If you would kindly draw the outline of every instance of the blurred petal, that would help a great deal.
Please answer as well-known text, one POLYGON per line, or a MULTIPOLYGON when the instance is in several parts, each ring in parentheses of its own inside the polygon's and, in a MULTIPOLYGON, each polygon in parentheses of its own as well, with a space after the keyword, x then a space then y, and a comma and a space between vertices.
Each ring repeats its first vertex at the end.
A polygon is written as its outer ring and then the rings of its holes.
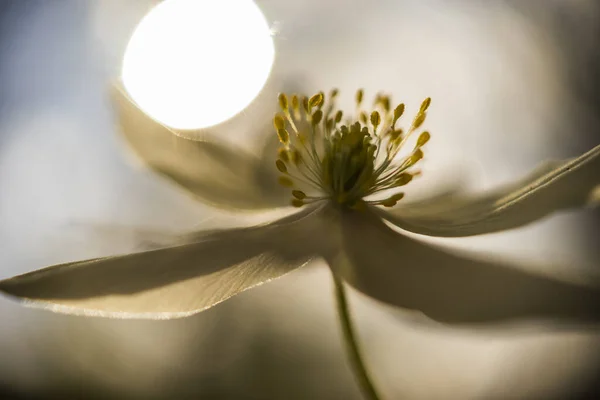
MULTIPOLYGON (((131 100, 120 86, 113 88, 113 101, 116 107, 122 132, 129 144, 144 163, 160 174, 170 179, 202 200, 218 207, 245 209, 262 209, 289 205, 289 194, 277 184, 276 168, 272 165, 267 169, 259 158, 241 149, 211 140, 193 140, 182 136, 149 117, 131 100)), ((271 133, 272 127, 270 121, 266 121, 264 126, 257 127, 249 127, 249 129, 262 129, 271 133)))
POLYGON ((66 313, 127 318, 171 318, 187 316, 199 312, 243 291, 283 275, 305 264, 318 253, 326 238, 314 234, 322 231, 322 208, 308 209, 265 226, 198 233, 187 237, 194 242, 173 247, 121 256, 101 258, 53 266, 9 279, 0 282, 0 290, 10 295, 24 298, 29 305, 66 313))
POLYGON ((416 205, 399 207, 388 212, 380 209, 376 211, 380 216, 402 229, 421 234, 432 236, 452 237, 469 236, 516 228, 543 218, 558 210, 581 207, 597 203, 599 198, 596 188, 600 182, 600 145, 579 157, 568 160, 549 162, 539 167, 527 177, 518 182, 479 196, 457 195, 449 197, 441 197, 439 201, 428 202, 422 206, 416 205))
POLYGON ((432 319, 447 323, 490 323, 522 319, 549 319, 565 322, 583 322, 598 321, 600 314, 597 304, 600 294, 600 288, 583 286, 534 275, 491 260, 475 260, 451 253, 404 236, 394 231, 372 213, 347 213, 342 216, 342 251, 329 260, 334 272, 360 291, 371 297, 396 306, 420 311, 432 319))

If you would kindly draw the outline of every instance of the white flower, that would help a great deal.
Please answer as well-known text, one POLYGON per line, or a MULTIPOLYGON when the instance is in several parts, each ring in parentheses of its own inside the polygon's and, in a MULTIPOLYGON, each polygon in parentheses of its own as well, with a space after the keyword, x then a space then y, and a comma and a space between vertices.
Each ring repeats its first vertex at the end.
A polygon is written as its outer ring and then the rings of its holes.
POLYGON ((377 95, 372 114, 361 111, 362 91, 357 92, 357 112, 348 121, 334 106, 335 90, 329 95, 279 97, 281 112, 274 117, 274 124, 281 143, 276 164, 267 166, 265 160, 211 140, 195 141, 180 136, 147 117, 118 89, 115 96, 124 135, 135 151, 150 167, 212 205, 230 208, 260 210, 292 204, 300 209, 284 218, 260 226, 195 233, 181 238, 179 245, 142 252, 57 265, 0 282, 0 291, 24 299, 26 304, 77 314, 134 318, 176 318, 197 313, 243 291, 293 271, 314 259, 325 259, 335 276, 371 297, 399 307, 417 310, 436 320, 453 323, 498 321, 519 318, 548 318, 577 321, 597 318, 598 287, 581 286, 523 272, 498 262, 466 258, 406 236, 385 224, 423 235, 447 237, 469 236, 517 228, 564 209, 582 207, 598 201, 600 177, 600 145, 577 158, 544 164, 522 180, 490 192, 477 195, 458 193, 437 196, 418 204, 403 203, 400 189, 420 173, 414 169, 423 155, 422 147, 430 138, 428 131, 416 135, 425 119, 430 100, 426 99, 406 132, 397 126, 405 106, 390 107, 390 97, 377 95), (407 138, 416 138, 416 144, 407 150, 407 138))

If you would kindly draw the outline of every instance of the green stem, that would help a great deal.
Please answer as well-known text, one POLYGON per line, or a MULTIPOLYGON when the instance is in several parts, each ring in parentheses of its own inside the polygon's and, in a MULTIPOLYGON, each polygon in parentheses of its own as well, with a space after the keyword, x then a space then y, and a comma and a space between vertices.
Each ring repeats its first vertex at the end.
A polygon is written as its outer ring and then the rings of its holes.
POLYGON ((339 280, 334 276, 336 304, 339 319, 344 341, 350 362, 356 379, 366 399, 373 400, 380 400, 381 398, 378 394, 363 361, 354 330, 351 319, 349 307, 345 291, 344 283, 339 280))

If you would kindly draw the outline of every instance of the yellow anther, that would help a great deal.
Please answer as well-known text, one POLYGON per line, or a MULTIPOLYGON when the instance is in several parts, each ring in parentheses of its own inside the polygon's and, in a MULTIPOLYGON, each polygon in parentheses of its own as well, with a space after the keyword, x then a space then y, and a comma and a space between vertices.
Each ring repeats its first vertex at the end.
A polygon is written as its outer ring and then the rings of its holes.
POLYGON ((373 111, 370 116, 370 120, 372 125, 373 125, 374 130, 376 131, 381 121, 381 118, 379 112, 375 111, 373 111))
POLYGON ((285 128, 285 121, 283 117, 279 114, 276 114, 273 119, 273 123, 276 130, 277 131, 278 131, 285 128))
POLYGON ((343 112, 340 110, 339 109, 336 113, 334 120, 335 120, 335 123, 339 123, 341 120, 343 116, 343 112))
POLYGON ((289 144, 289 135, 288 131, 284 128, 280 129, 278 129, 277 132, 278 137, 281 143, 285 144, 289 144))
POLYGON ((306 194, 302 191, 298 190, 292 190, 292 195, 297 199, 302 200, 306 198, 306 194))
POLYGON ((280 93, 278 96, 279 105, 282 110, 282 111, 287 112, 289 107, 288 104, 288 100, 285 94, 284 93, 280 93))
POLYGON ((280 176, 278 179, 279 184, 285 187, 293 187, 293 182, 289 177, 285 176, 280 176))
POLYGON ((312 122, 313 125, 318 125, 320 122, 323 116, 323 114, 322 110, 318 109, 313 113, 311 122, 312 122))
POLYGON ((289 162, 290 159, 288 150, 284 148, 279 148, 278 151, 278 158, 282 161, 286 163, 289 162))
POLYGON ((307 136, 305 132, 301 132, 297 134, 298 142, 299 140, 300 144, 305 145, 307 142, 307 136))
POLYGON ((396 205, 398 201, 402 199, 404 197, 404 193, 397 193, 386 199, 381 201, 382 202, 379 203, 385 207, 392 207, 396 205))
POLYGON ((302 100, 302 104, 304 111, 308 116, 309 113, 309 107, 308 98, 305 96, 303 96, 302 100))
POLYGON ((291 99, 291 103, 294 114, 294 118, 299 119, 301 115, 300 114, 300 106, 298 96, 295 94, 294 94, 291 99))
POLYGON ((359 106, 361 105, 363 98, 364 93, 363 89, 358 89, 355 96, 356 105, 359 106))
POLYGON ((298 199, 294 198, 296 199, 292 199, 291 202, 292 206, 297 207, 301 207, 305 204, 302 200, 298 199))
POLYGON ((365 112, 361 112, 359 116, 360 121, 364 124, 367 124, 368 118, 367 119, 367 114, 365 112))
POLYGON ((385 207, 392 207, 396 205, 397 203, 398 202, 392 199, 388 199, 381 201, 381 203, 379 203, 385 207))
POLYGON ((411 155, 410 160, 410 165, 413 165, 423 158, 424 155, 421 149, 419 148, 411 155))
POLYGON ((387 96, 382 96, 379 98, 379 102, 386 113, 388 113, 390 110, 390 98, 387 96))
POLYGON ((323 104, 324 100, 324 96, 322 92, 319 92, 311 97, 308 102, 309 108, 310 110, 314 107, 319 107, 323 104))
POLYGON ((310 97, 294 94, 277 96, 281 111, 274 116, 273 123, 279 139, 283 144, 279 150, 275 163, 279 174, 278 183, 290 189, 292 206, 299 207, 321 199, 327 199, 353 209, 365 208, 367 204, 391 207, 404 197, 404 193, 398 193, 382 200, 368 200, 369 196, 406 185, 420 173, 412 167, 424 156, 421 148, 431 139, 428 131, 421 132, 411 153, 398 164, 395 158, 409 135, 424 123, 431 99, 425 98, 407 133, 394 126, 405 111, 404 103, 398 104, 392 113, 390 97, 380 93, 376 95, 372 108, 368 110, 361 107, 364 93, 360 88, 356 93, 356 111, 352 115, 344 117, 343 112, 335 107, 334 100, 338 93, 338 89, 332 89, 326 98, 322 91, 310 97), (315 195, 297 189, 294 184, 297 179, 320 192, 315 195))
POLYGON ((420 109, 420 113, 421 113, 425 112, 428 108, 431 102, 431 98, 429 97, 428 97, 422 102, 420 109))
POLYGON ((413 122, 412 128, 415 129, 419 128, 425 120, 426 116, 426 113, 424 112, 419 112, 415 118, 413 122))
POLYGON ((398 105, 394 110, 393 124, 395 125, 395 124, 399 118, 403 115, 405 109, 405 105, 402 103, 398 105))
POLYGON ((294 149, 289 152, 290 156, 290 160, 297 166, 301 164, 303 161, 303 159, 300 153, 295 149, 294 149))
POLYGON ((391 196, 391 199, 393 199, 397 201, 401 200, 403 197, 404 199, 405 193, 400 192, 402 193, 397 193, 391 196))
POLYGON ((413 175, 408 173, 403 173, 399 175, 394 182, 394 186, 403 186, 407 184, 413 179, 413 175))
POLYGON ((425 131, 421 133, 417 141, 416 147, 420 147, 426 144, 430 139, 430 135, 428 131, 425 131))
POLYGON ((395 141, 399 139, 402 135, 403 134, 403 130, 401 129, 395 129, 397 130, 393 130, 389 131, 391 141, 395 141))
POLYGON ((277 160, 276 161, 276 166, 279 171, 287 174, 287 168, 283 161, 279 159, 277 160))
POLYGON ((333 119, 329 118, 328 118, 325 123, 325 127, 327 132, 329 132, 333 129, 334 123, 333 119))

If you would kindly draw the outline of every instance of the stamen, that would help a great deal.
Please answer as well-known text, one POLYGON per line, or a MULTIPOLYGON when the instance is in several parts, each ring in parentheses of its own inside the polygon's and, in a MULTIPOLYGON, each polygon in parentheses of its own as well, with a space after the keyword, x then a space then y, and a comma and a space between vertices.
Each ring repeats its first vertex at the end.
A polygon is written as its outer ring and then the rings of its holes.
POLYGON ((430 135, 428 131, 423 131, 425 132, 421 133, 417 141, 416 147, 420 147, 426 144, 429 140, 430 139, 430 135))
POLYGON ((309 110, 315 107, 319 107, 322 106, 324 100, 324 96, 322 92, 319 93, 314 95, 310 98, 308 103, 309 107, 309 110))
POLYGON ((405 105, 402 103, 401 102, 394 110, 394 114, 392 126, 392 130, 394 128, 397 121, 403 114, 405 109, 405 105))
POLYGON ((306 198, 307 197, 305 193, 302 191, 298 190, 294 190, 293 189, 292 194, 296 199, 302 200, 306 198))
POLYGON ((371 123, 373 126, 374 132, 376 132, 379 125, 381 121, 381 119, 380 115, 377 111, 373 111, 371 114, 370 119, 371 123))
POLYGON ((355 96, 355 99, 357 107, 359 107, 361 104, 363 99, 363 95, 364 93, 363 89, 358 89, 355 96))
POLYGON ((422 147, 431 139, 428 130, 420 133, 414 148, 409 155, 397 161, 396 157, 409 136, 424 123, 431 99, 425 98, 406 135, 396 124, 406 110, 404 104, 400 103, 391 111, 391 100, 389 96, 380 93, 375 96, 373 104, 374 109, 367 112, 361 110, 364 93, 362 89, 356 90, 356 113, 342 124, 343 112, 334 108, 338 89, 331 89, 327 101, 322 91, 310 97, 293 94, 289 102, 286 94, 279 94, 278 101, 281 112, 274 116, 273 123, 279 139, 283 145, 278 151, 278 157, 274 164, 283 175, 278 180, 281 185, 292 188, 295 182, 300 182, 315 190, 317 194, 295 189, 291 191, 293 205, 297 207, 313 202, 328 199, 350 209, 362 209, 367 204, 391 207, 404 197, 404 193, 398 193, 382 200, 365 200, 369 195, 407 185, 420 172, 408 170, 423 158, 422 147), (292 136, 286 127, 287 122, 293 131, 292 136), (380 157, 379 152, 384 152, 385 157, 380 157))
POLYGON ((279 171, 283 173, 288 173, 287 167, 286 166, 282 160, 278 159, 277 161, 276 159, 276 166, 279 171))
POLYGON ((285 148, 279 148, 278 151, 278 158, 285 163, 289 162, 290 160, 290 151, 285 148))
POLYGON ((273 123, 276 130, 277 131, 280 129, 284 129, 285 125, 285 121, 283 117, 281 115, 277 114, 276 114, 273 119, 273 123))
POLYGON ((285 187, 292 187, 294 186, 293 182, 289 177, 285 176, 280 176, 278 179, 279 184, 280 184, 285 187))
POLYGON ((289 144, 289 133, 285 128, 281 128, 277 130, 278 137, 281 143, 286 144, 286 145, 289 144))
POLYGON ((278 97, 279 105, 281 109, 284 113, 288 113, 288 101, 286 96, 284 93, 280 93, 278 97))

